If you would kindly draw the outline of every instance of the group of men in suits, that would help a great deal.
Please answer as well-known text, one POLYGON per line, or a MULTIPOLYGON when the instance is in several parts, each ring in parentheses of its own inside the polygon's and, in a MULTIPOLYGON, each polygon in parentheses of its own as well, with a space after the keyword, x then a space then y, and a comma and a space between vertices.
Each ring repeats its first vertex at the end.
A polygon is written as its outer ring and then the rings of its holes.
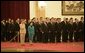
MULTIPOLYGON (((15 22, 14 20, 9 18, 8 20, 2 20, 1 23, 1 41, 9 41, 18 34, 19 34, 20 27, 19 26, 19 20, 18 18, 15 22)), ((12 41, 17 41, 18 39, 17 38, 12 41)))
MULTIPOLYGON (((68 18, 64 18, 62 22, 61 19, 62 18, 54 18, 52 17, 51 19, 47 17, 47 18, 42 19, 42 16, 41 19, 37 19, 35 18, 31 19, 31 21, 30 20, 26 21, 25 26, 26 24, 26 37, 25 38, 27 42, 29 41, 28 32, 27 27, 28 27, 30 22, 34 22, 33 23, 35 31, 35 36, 34 34, 33 41, 36 42, 41 42, 46 43, 51 42, 53 43, 58 42, 62 42, 60 41, 65 42, 71 41, 69 42, 78 41, 84 41, 84 19, 85 18, 81 17, 80 22, 76 17, 74 22, 73 23, 73 18, 70 18, 68 21, 68 18)), ((1 22, 1 40, 4 41, 8 41, 14 37, 14 36, 18 35, 16 39, 15 37, 16 40, 16 42, 19 36, 19 29, 20 31, 19 25, 20 19, 18 19, 14 21, 11 19, 7 20, 9 21, 3 20, 1 22)))
POLYGON ((63 22, 62 20, 61 22, 61 18, 57 18, 57 19, 52 17, 51 19, 47 18, 45 18, 45 19, 41 21, 37 21, 37 23, 34 19, 33 23, 34 22, 35 29, 36 27, 35 32, 35 37, 38 37, 36 38, 38 43, 38 41, 41 42, 54 42, 52 43, 57 42, 62 42, 60 41, 65 42, 71 41, 69 42, 77 41, 75 42, 79 41, 83 41, 84 39, 84 19, 85 18, 81 17, 80 22, 76 17, 74 21, 73 22, 73 18, 70 18, 68 21, 68 18, 64 18, 63 22))

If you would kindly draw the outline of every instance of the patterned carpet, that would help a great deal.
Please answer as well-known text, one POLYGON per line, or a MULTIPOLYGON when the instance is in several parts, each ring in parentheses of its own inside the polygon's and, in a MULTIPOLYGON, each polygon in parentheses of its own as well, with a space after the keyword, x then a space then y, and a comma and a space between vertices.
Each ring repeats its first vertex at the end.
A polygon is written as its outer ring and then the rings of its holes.
POLYGON ((31 45, 27 42, 23 45, 19 44, 21 43, 11 42, 1 42, 1 52, 84 52, 84 42, 75 42, 61 43, 33 43, 33 45, 31 45))

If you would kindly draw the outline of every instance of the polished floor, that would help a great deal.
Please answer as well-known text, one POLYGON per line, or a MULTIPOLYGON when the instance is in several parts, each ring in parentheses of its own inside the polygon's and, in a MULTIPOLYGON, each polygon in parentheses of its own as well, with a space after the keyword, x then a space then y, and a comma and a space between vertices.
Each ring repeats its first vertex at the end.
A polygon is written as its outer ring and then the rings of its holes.
POLYGON ((58 43, 34 43, 31 45, 27 42, 23 45, 19 44, 21 43, 13 42, 1 42, 1 52, 84 52, 84 42, 72 42, 64 43, 66 42, 58 43))

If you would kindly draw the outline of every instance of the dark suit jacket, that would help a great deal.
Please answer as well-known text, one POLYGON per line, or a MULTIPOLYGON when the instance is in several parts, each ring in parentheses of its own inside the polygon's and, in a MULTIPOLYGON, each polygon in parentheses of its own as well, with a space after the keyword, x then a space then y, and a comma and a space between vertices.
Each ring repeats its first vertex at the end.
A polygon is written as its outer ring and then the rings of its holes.
POLYGON ((61 23, 57 23, 56 21, 55 25, 55 29, 57 32, 61 32, 62 28, 62 27, 61 23))
POLYGON ((68 32, 68 22, 65 23, 64 21, 61 22, 62 26, 62 31, 64 32, 68 32))
POLYGON ((18 23, 16 21, 15 24, 15 31, 19 31, 20 29, 20 27, 18 23))

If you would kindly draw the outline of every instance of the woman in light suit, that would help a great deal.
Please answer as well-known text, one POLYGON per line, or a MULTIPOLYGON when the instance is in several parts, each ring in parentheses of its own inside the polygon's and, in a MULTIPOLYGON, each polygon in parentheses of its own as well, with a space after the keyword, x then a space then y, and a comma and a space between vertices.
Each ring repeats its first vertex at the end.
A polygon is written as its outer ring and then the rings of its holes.
POLYGON ((26 29, 25 26, 25 22, 22 18, 20 26, 20 43, 23 44, 24 44, 25 40, 26 29))
POLYGON ((29 39, 30 44, 32 44, 33 38, 35 34, 35 31, 33 23, 31 22, 29 26, 28 25, 28 29, 29 39))

